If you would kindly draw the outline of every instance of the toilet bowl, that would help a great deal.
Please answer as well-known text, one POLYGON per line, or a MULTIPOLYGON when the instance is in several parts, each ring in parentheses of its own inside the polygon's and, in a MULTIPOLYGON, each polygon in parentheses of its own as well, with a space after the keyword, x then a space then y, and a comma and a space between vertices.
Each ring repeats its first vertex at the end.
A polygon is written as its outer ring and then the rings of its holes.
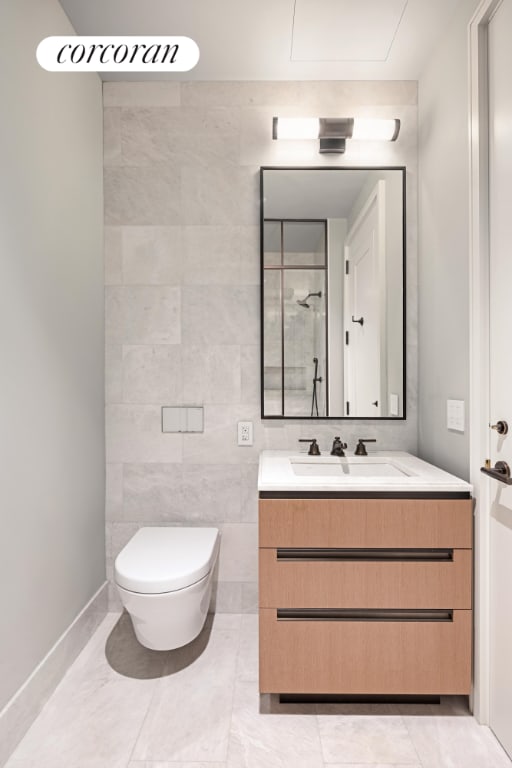
POLYGON ((214 528, 162 527, 147 527, 139 529, 117 557, 114 568, 114 578, 122 603, 131 617, 136 637, 141 644, 153 650, 170 650, 188 644, 200 633, 207 615, 211 594, 213 573, 219 550, 219 530, 214 528))

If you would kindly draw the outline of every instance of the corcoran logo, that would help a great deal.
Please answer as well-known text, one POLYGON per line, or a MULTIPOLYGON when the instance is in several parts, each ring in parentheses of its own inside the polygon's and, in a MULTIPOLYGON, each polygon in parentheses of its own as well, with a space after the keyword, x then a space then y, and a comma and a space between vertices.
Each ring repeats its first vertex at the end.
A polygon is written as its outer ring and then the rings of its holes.
POLYGON ((180 36, 176 37, 156 36, 130 36, 126 37, 118 36, 54 36, 46 38, 39 43, 36 54, 39 65, 49 71, 140 71, 190 71, 199 61, 199 48, 191 38, 180 36))

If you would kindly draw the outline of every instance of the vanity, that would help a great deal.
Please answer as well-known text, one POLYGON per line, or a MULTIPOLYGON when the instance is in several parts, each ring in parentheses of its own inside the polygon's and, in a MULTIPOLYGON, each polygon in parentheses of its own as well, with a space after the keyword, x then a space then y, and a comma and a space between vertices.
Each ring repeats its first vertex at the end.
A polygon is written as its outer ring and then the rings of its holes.
POLYGON ((471 687, 472 631, 472 568, 473 506, 469 484, 405 452, 376 452, 366 456, 318 456, 280 451, 263 451, 259 468, 259 680, 261 693, 317 695, 468 695, 471 687))

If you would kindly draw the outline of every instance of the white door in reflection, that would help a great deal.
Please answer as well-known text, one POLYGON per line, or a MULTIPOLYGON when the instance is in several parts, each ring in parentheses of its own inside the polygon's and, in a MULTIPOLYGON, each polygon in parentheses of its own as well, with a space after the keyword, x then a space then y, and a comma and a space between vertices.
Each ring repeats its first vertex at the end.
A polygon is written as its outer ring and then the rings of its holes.
POLYGON ((358 211, 348 233, 345 248, 346 269, 345 284, 345 326, 347 333, 345 340, 345 389, 346 395, 345 416, 380 417, 387 401, 386 383, 386 349, 385 236, 385 181, 379 181, 358 211))

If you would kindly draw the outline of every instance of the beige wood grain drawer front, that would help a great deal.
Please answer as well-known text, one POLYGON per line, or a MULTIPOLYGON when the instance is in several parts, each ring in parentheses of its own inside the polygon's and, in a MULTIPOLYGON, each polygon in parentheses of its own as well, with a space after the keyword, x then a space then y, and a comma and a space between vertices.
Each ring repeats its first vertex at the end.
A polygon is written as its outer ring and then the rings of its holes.
POLYGON ((338 560, 321 561, 313 560, 282 560, 277 558, 277 549, 260 549, 259 556, 260 590, 260 606, 267 608, 309 608, 320 607, 343 608, 426 608, 470 609, 472 592, 471 564, 472 550, 453 550, 453 561, 437 562, 394 561, 390 562, 338 560))
POLYGON ((259 503, 259 533, 260 547, 336 547, 357 548, 361 547, 426 548, 431 547, 472 548, 472 499, 439 500, 417 499, 261 499, 259 503))
POLYGON ((453 611, 453 621, 388 621, 286 620, 278 619, 276 609, 260 609, 260 692, 265 693, 296 693, 327 694, 331 693, 452 695, 469 693, 471 680, 471 611, 453 611))

